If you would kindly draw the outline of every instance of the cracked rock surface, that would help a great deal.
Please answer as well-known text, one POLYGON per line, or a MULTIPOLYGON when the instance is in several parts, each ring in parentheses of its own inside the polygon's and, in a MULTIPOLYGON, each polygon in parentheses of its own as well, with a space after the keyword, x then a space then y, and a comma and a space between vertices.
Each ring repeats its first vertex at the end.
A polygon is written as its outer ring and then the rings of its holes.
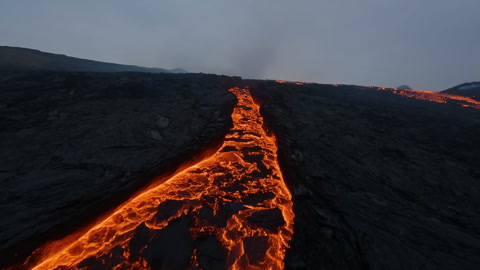
POLYGON ((232 125, 230 115, 236 103, 235 96, 227 91, 231 77, 197 74, 87 73, 42 72, 27 74, 0 74, 0 89, 2 98, 0 102, 0 143, 1 147, 0 182, 0 267, 19 261, 48 239, 62 236, 91 220, 103 212, 117 205, 161 174, 167 175, 173 173, 176 167, 206 151, 219 146, 232 125))
POLYGON ((263 104, 262 113, 269 128, 277 134, 281 164, 293 195, 295 218, 294 235, 285 262, 288 269, 480 269, 480 127, 480 111, 451 104, 441 104, 417 100, 388 93, 348 86, 279 84, 274 82, 257 82, 251 93, 263 104))

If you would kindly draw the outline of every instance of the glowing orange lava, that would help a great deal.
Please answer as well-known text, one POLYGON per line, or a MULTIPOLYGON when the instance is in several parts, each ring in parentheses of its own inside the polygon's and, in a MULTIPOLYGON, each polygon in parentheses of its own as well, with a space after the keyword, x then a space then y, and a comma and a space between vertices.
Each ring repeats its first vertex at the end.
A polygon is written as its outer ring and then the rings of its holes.
MULTIPOLYGON (((442 103, 447 103, 451 101, 454 101, 458 103, 463 107, 468 107, 478 109, 480 109, 480 101, 475 100, 471 98, 462 96, 448 94, 444 93, 429 91, 412 90, 406 89, 388 88, 380 87, 375 90, 380 90, 389 91, 395 94, 401 95, 421 100, 425 100, 433 102, 442 103)), ((375 88, 373 87, 367 87, 370 88, 375 88)))
POLYGON ((290 81, 280 80, 276 80, 277 83, 283 83, 281 84, 286 83, 290 84, 303 85, 310 84, 312 83, 306 82, 296 82, 290 81))
POLYGON ((291 195, 284 182, 277 160, 275 139, 264 131, 258 105, 254 103, 247 89, 234 88, 229 90, 237 96, 238 103, 232 115, 234 125, 220 150, 211 156, 177 174, 162 184, 135 197, 73 242, 45 246, 41 249, 42 259, 33 269, 89 269, 97 267, 103 269, 173 269, 178 263, 174 259, 165 257, 156 249, 151 253, 152 247, 156 245, 174 250, 180 246, 187 255, 188 269, 206 269, 210 263, 221 261, 227 269, 283 269, 283 259, 293 232, 293 216, 291 195), (170 227, 169 235, 182 226, 176 226, 184 221, 188 226, 186 240, 176 239, 172 242, 157 242, 170 227), (213 248, 205 250, 205 239, 218 244, 223 252, 207 255, 213 248), (224 259, 210 259, 225 253, 224 259), (60 250, 50 255, 47 250, 60 250))

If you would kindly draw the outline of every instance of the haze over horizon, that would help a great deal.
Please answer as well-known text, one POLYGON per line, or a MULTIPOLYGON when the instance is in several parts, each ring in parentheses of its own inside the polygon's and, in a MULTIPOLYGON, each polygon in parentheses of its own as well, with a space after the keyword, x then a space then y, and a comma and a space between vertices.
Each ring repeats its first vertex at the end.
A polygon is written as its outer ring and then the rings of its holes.
POLYGON ((24 47, 82 58, 108 62, 165 68, 183 68, 189 71, 242 76, 246 78, 273 79, 395 87, 405 84, 415 89, 440 91, 462 83, 480 80, 480 33, 479 0, 448 1, 444 0, 403 1, 379 0, 356 1, 348 0, 316 2, 312 1, 244 1, 240 2, 212 0, 199 2, 187 1, 145 1, 133 3, 129 1, 93 1, 69 2, 56 0, 26 1, 1 1, 0 6, 0 25, 1 45, 24 47))

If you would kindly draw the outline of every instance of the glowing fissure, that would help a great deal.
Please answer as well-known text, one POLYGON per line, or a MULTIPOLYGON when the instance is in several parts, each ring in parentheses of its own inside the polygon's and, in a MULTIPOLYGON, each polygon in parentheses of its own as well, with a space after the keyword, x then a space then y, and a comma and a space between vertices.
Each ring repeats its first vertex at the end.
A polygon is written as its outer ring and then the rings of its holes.
MULTIPOLYGON (((205 237, 214 237, 226 251, 225 267, 229 269, 283 269, 283 259, 293 232, 293 216, 291 195, 283 180, 276 156, 277 148, 274 137, 270 136, 264 131, 258 105, 254 103, 247 89, 233 88, 229 90, 237 96, 238 103, 232 115, 234 125, 220 150, 211 156, 177 174, 162 184, 143 193, 126 203, 112 214, 75 241, 67 243, 54 243, 41 249, 44 253, 41 262, 32 269, 86 269, 97 266, 113 269, 152 269, 150 263, 143 253, 153 235, 182 218, 188 217, 190 236, 194 239, 205 237), (136 232, 140 229, 149 230, 146 246, 133 250, 132 239, 136 239, 136 232), (159 211, 166 205, 168 216, 159 211), (49 250, 60 250, 52 254, 45 254, 49 250)), ((189 264, 191 269, 202 269, 200 251, 196 247, 191 250, 189 264)))

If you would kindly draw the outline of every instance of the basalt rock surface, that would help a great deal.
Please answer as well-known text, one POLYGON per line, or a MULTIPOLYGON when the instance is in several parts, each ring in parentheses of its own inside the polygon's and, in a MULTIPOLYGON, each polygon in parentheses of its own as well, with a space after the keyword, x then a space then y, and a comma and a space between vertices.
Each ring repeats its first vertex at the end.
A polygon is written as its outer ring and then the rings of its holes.
POLYGON ((269 128, 277 135, 281 165, 293 195, 295 216, 294 235, 285 260, 288 269, 480 269, 480 141, 480 111, 451 103, 442 104, 395 95, 389 92, 372 90, 351 86, 281 84, 273 82, 248 82, 253 85, 252 94, 263 105, 261 112, 269 128))
MULTIPOLYGON (((295 217, 294 235, 285 260, 286 269, 480 269, 480 252, 480 111, 451 102, 444 104, 410 98, 363 87, 310 84, 301 85, 260 81, 245 81, 257 101, 263 105, 261 111, 268 128, 275 133, 278 141, 280 164, 293 196, 295 217)), ((19 262, 45 241, 61 237, 88 223, 148 185, 158 176, 168 176, 188 160, 193 163, 201 153, 218 148, 232 125, 230 115, 236 102, 234 95, 225 90, 241 83, 238 78, 196 74, 183 75, 128 73, 76 73, 43 72, 39 73, 0 73, 0 157, 0 268, 19 262)), ((225 265, 225 249, 213 236, 192 240, 186 229, 191 217, 181 216, 156 235, 152 247, 139 251, 148 231, 141 225, 131 249, 157 267, 165 262, 178 268, 184 268, 187 255, 195 246, 199 266, 209 269, 222 269, 225 265), (179 249, 167 249, 162 243, 176 243, 179 249)), ((224 217, 276 196, 271 191, 243 198, 242 204, 221 204, 217 215, 208 207, 198 209, 198 215, 219 227, 225 226, 224 217)), ((247 220, 255 226, 274 231, 283 224, 280 211, 276 208, 258 212, 247 220)), ((258 236, 244 239, 243 243, 251 252, 249 260, 260 262, 267 243, 258 236)), ((158 209, 157 219, 167 218, 182 205, 183 201, 169 200, 158 209)), ((226 192, 242 192, 245 188, 242 184, 220 187, 226 192)), ((256 155, 248 154, 244 160, 262 168, 256 155)), ((260 151, 255 147, 244 147, 246 153, 260 151)), ((234 151, 236 147, 224 147, 221 152, 234 151)), ((100 258, 103 264, 114 257, 100 258)), ((216 198, 202 197, 207 202, 216 198)), ((96 262, 83 261, 86 266, 96 262)), ((255 180, 246 176, 245 181, 255 180)))
POLYGON ((1 147, 0 182, 0 268, 22 260, 36 248, 47 240, 58 238, 91 221, 100 214, 116 206, 140 189, 146 187, 155 177, 172 174, 178 166, 188 160, 194 162, 199 155, 220 146, 232 123, 230 116, 236 103, 236 97, 227 90, 235 79, 223 76, 192 74, 179 75, 167 74, 119 73, 106 74, 98 73, 70 73, 42 72, 26 74, 1 74, 0 81, 0 143, 1 147))

